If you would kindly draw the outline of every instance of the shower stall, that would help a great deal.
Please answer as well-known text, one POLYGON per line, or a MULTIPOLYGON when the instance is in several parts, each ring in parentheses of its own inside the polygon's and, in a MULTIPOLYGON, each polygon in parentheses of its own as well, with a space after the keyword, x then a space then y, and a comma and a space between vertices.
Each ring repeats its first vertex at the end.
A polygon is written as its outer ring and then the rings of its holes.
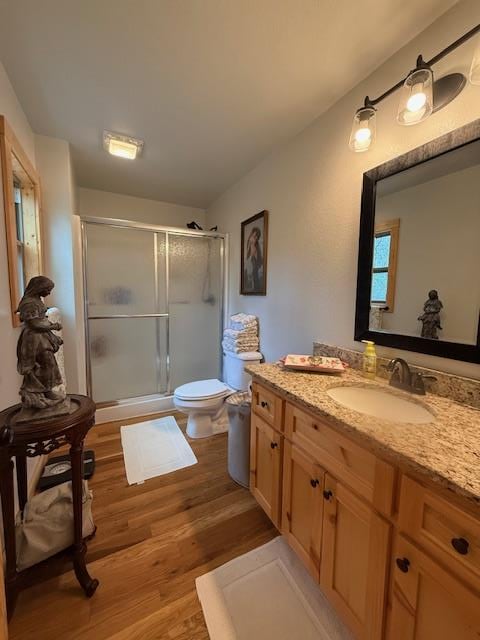
POLYGON ((86 336, 87 384, 89 395, 102 406, 140 397, 170 395, 176 387, 187 382, 221 376, 222 357, 221 340, 223 325, 223 299, 224 295, 226 239, 223 234, 178 229, 117 220, 82 217, 82 232, 86 336))

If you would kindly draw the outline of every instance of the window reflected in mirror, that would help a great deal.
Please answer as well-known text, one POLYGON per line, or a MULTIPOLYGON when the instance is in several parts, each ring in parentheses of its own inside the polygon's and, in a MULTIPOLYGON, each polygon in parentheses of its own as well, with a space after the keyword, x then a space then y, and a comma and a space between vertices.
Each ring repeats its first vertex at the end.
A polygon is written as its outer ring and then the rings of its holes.
POLYGON ((480 270, 480 141, 476 141, 389 176, 377 182, 375 192, 375 215, 371 277, 370 313, 369 330, 472 345, 476 345, 479 330, 480 286, 477 281, 480 270))

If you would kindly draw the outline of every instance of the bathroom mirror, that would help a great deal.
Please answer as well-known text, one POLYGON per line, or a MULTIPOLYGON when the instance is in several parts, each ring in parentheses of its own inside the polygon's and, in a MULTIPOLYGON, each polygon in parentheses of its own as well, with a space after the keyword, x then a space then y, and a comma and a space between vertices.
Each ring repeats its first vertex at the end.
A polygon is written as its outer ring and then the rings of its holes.
POLYGON ((370 339, 378 344, 472 362, 480 362, 480 120, 470 124, 375 168, 364 174, 361 213, 355 334, 355 340, 370 339))

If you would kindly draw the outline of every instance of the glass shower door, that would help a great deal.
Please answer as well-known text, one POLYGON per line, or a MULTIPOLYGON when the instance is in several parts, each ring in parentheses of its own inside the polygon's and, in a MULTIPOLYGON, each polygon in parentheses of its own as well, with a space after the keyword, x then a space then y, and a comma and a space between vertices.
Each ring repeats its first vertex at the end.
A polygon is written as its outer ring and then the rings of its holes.
POLYGON ((90 391, 94 400, 100 403, 159 393, 167 392, 168 338, 168 318, 166 286, 166 233, 91 223, 85 226, 86 262, 85 266, 88 325, 90 391))
POLYGON ((178 386, 184 383, 203 379, 218 378, 221 373, 221 349, 223 301, 223 261, 224 241, 223 237, 177 235, 169 232, 168 246, 169 290, 168 296, 169 300, 170 336, 169 342, 170 370, 170 386, 172 391, 178 386))

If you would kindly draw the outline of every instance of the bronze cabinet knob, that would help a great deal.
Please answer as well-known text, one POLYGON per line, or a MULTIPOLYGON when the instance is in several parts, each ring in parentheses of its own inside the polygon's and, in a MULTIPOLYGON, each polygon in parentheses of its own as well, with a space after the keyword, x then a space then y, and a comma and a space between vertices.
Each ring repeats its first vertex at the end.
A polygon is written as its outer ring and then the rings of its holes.
POLYGON ((451 542, 452 546, 455 550, 455 551, 461 555, 465 555, 468 553, 469 549, 469 542, 465 538, 461 537, 457 538, 452 538, 451 542))
POLYGON ((405 558, 397 558, 396 560, 396 564, 397 566, 403 573, 407 573, 409 570, 410 562, 407 558, 403 557, 405 558))

